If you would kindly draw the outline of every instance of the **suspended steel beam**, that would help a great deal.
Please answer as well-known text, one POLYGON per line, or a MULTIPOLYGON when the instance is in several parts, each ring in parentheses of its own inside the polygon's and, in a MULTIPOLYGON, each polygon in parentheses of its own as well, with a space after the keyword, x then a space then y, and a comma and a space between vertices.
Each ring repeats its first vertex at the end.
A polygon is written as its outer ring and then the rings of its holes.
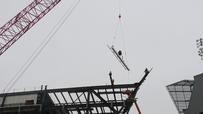
POLYGON ((130 71, 129 67, 127 65, 124 61, 122 57, 121 59, 121 57, 115 49, 114 46, 111 46, 107 45, 107 46, 111 51, 114 55, 124 68, 125 69, 128 71, 130 71))

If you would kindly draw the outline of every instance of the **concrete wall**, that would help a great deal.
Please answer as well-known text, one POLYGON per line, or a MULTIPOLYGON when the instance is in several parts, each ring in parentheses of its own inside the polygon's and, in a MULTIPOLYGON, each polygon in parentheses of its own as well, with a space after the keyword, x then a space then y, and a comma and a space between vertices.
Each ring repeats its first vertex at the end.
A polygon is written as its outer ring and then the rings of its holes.
POLYGON ((30 95, 26 95, 12 96, 8 96, 6 97, 4 105, 7 106, 21 105, 25 104, 26 100, 34 100, 34 104, 38 103, 37 102, 37 94, 32 94, 30 95))
POLYGON ((194 77, 194 86, 192 94, 190 101, 189 107, 188 108, 185 112, 185 114, 203 114, 202 111, 203 113, 203 74, 201 74, 194 77))

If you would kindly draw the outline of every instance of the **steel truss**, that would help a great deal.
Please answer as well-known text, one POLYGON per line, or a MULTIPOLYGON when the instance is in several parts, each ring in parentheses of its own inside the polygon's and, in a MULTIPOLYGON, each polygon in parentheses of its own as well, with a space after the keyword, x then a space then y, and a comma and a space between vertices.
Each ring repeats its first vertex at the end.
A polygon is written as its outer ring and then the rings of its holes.
POLYGON ((145 74, 141 81, 133 84, 125 84, 113 85, 115 84, 107 85, 97 86, 79 87, 73 88, 51 89, 44 89, 36 91, 23 92, 11 93, 0 94, 0 98, 4 99, 0 103, 1 103, 0 112, 0 114, 18 114, 16 113, 10 113, 12 112, 16 112, 24 114, 28 114, 29 113, 25 113, 30 111, 36 114, 127 114, 132 106, 136 101, 135 97, 140 86, 143 83, 150 71, 149 72, 146 68, 145 73, 145 74), (8 97, 17 96, 30 95, 34 95, 32 94, 38 95, 37 98, 37 103, 35 104, 22 104, 10 106, 5 106, 5 102, 8 97))

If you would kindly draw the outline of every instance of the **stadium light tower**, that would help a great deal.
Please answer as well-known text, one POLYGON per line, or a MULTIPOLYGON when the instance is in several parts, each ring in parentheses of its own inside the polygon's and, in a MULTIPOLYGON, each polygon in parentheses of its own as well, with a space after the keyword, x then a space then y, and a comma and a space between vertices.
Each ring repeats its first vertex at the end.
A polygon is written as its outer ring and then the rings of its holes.
POLYGON ((202 61, 203 59, 203 38, 199 38, 201 39, 196 40, 196 44, 198 49, 198 54, 201 58, 202 61))

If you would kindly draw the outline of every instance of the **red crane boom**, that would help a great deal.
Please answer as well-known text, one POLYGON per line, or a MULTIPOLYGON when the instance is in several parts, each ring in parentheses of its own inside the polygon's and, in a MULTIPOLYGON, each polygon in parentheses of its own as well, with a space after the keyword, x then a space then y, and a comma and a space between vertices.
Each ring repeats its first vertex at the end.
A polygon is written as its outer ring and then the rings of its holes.
POLYGON ((33 26, 41 19, 62 0, 35 0, 25 8, 14 17, 8 22, 3 26, 0 29, 0 55, 1 55, 10 47, 23 35, 33 26))

